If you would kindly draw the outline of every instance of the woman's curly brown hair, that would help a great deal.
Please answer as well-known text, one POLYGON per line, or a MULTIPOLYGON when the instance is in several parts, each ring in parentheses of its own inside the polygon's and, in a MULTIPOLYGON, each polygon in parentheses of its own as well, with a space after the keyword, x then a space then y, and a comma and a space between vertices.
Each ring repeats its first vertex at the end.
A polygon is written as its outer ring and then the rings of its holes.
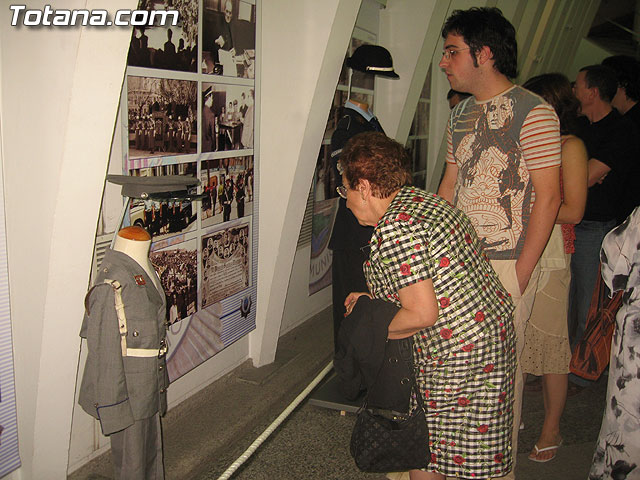
POLYGON ((411 183, 412 178, 408 168, 409 162, 409 155, 402 145, 379 132, 364 132, 351 138, 344 148, 340 156, 340 164, 343 171, 343 176, 353 190, 363 179, 368 180, 371 185, 373 197, 385 198, 402 187, 411 183))

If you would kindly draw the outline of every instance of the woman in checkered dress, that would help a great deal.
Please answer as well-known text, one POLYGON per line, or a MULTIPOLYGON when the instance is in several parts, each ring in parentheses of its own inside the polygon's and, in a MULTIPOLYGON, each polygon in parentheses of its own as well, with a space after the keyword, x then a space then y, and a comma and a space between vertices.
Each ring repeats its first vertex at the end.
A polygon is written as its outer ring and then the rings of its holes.
MULTIPOLYGON (((486 257, 474 230, 466 216, 438 196, 407 185, 412 178, 405 167, 408 159, 403 146, 379 133, 368 132, 354 137, 341 153, 342 183, 339 193, 347 199, 347 205, 361 224, 376 226, 370 242, 370 255, 364 266, 369 292, 353 292, 344 302, 348 314, 361 294, 384 299, 402 307, 390 323, 388 339, 413 337, 416 380, 423 396, 430 433, 427 440, 433 456, 427 469, 410 471, 412 480, 452 477, 477 479, 503 476, 511 470, 511 448, 513 385, 516 364, 514 331, 512 322, 513 304, 486 257)), ((417 408, 416 401, 412 399, 412 408, 417 408)))

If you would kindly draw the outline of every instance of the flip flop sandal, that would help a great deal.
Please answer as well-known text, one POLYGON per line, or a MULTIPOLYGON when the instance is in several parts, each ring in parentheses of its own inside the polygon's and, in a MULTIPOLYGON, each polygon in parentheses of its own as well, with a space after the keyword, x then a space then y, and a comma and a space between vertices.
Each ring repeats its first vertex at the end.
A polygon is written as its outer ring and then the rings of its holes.
POLYGON ((534 444, 535 456, 528 456, 528 459, 534 462, 540 463, 544 463, 548 462, 552 460, 556 457, 556 454, 547 459, 538 459, 537 456, 541 453, 547 451, 553 450, 557 450, 563 444, 561 440, 558 444, 540 449, 534 444))

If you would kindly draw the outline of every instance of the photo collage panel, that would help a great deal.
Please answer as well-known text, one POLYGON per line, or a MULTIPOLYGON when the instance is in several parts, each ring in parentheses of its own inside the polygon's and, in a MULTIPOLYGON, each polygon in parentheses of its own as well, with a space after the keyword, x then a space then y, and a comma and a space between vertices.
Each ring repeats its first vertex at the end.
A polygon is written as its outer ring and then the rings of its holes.
POLYGON ((123 174, 139 177, 187 176, 198 186, 188 191, 168 192, 130 199, 125 223, 142 227, 152 236, 151 257, 166 295, 169 336, 168 368, 173 381, 255 328, 255 310, 257 263, 257 215, 256 166, 254 162, 254 130, 256 95, 256 19, 259 12, 259 0, 141 0, 137 8, 150 11, 177 10, 179 20, 176 25, 137 26, 133 28, 127 60, 127 75, 121 99, 123 174), (203 332, 209 332, 208 338, 198 338, 203 332), (242 310, 240 322, 234 318, 242 310))

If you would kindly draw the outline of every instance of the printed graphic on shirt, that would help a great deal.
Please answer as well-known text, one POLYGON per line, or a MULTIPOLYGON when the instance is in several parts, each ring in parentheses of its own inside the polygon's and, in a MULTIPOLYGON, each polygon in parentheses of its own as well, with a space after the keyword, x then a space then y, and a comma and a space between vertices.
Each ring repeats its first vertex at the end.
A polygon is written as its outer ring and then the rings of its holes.
MULTIPOLYGON (((541 104, 541 99, 520 88, 516 87, 484 103, 476 103, 473 98, 454 112, 450 125, 451 141, 448 154, 450 162, 455 162, 459 168, 454 197, 454 204, 469 216, 487 254, 492 259, 516 259, 522 248, 529 218, 534 200, 534 194, 529 169, 551 166, 555 160, 548 160, 556 154, 541 146, 549 140, 553 143, 553 127, 555 114, 551 108, 541 104)), ((559 134, 556 129, 557 142, 559 151, 559 134)))
POLYGON ((529 215, 528 206, 531 196, 531 188, 528 171, 522 159, 522 152, 519 145, 509 133, 514 118, 513 101, 510 97, 499 97, 489 103, 475 106, 474 110, 478 111, 475 129, 463 137, 455 152, 455 156, 459 164, 458 184, 465 188, 458 188, 453 202, 464 206, 463 210, 469 215, 485 249, 498 251, 515 250, 523 231, 523 223, 529 215))

